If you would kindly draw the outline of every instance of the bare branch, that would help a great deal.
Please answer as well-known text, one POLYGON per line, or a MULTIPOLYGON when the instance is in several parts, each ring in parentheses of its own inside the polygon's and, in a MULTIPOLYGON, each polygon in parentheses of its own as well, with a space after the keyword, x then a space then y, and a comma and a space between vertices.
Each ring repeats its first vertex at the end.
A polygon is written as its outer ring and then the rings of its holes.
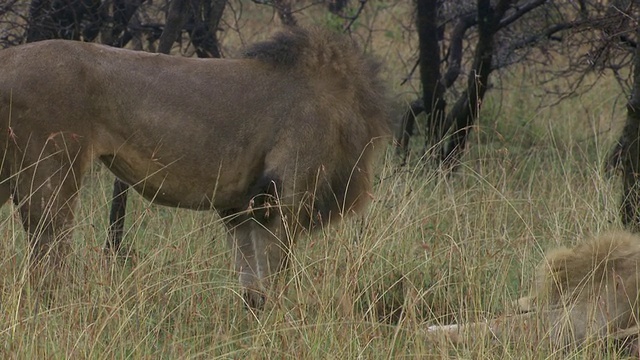
POLYGON ((251 0, 257 4, 269 5, 274 7, 280 19, 284 25, 289 26, 296 26, 297 22, 293 14, 290 0, 251 0))
POLYGON ((18 1, 19 0, 10 0, 9 2, 3 5, 0 5, 0 16, 2 16, 11 11, 12 11, 13 7, 18 1))
POLYGON ((453 29, 450 41, 449 60, 449 67, 443 77, 442 83, 445 88, 451 87, 455 82, 460 74, 463 51, 463 42, 465 38, 466 31, 477 24, 477 20, 474 14, 469 14, 460 18, 453 29))
POLYGON ((425 111, 425 108, 422 99, 418 99, 413 101, 403 115, 401 125, 398 132, 395 137, 397 149, 397 153, 402 156, 402 161, 401 166, 405 165, 408 157, 410 148, 409 143, 410 137, 414 135, 414 131, 416 119, 416 116, 425 111))
POLYGON ((533 10, 547 3, 547 0, 533 0, 523 5, 518 7, 517 7, 515 11, 511 14, 500 21, 498 25, 498 29, 504 28, 510 25, 519 19, 523 16, 529 14, 533 10))
POLYGON ((355 22, 358 18, 362 12, 368 0, 359 0, 359 6, 356 12, 353 16, 350 17, 350 19, 349 23, 345 26, 344 31, 345 32, 347 33, 351 31, 351 27, 355 22))

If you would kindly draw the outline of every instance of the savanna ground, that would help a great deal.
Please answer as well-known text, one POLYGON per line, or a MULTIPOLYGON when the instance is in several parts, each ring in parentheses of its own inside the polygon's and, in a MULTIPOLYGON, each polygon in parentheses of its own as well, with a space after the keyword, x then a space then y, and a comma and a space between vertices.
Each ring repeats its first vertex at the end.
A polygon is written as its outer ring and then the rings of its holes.
MULTIPOLYGON (((603 159, 617 135, 624 117, 624 97, 614 81, 603 81, 591 91, 552 107, 539 108, 541 91, 528 70, 492 77, 496 89, 490 92, 459 173, 446 179, 423 171, 415 164, 399 169, 391 147, 379 166, 373 203, 362 218, 348 221, 298 243, 288 282, 280 284, 278 294, 259 315, 245 310, 220 219, 211 212, 197 212, 153 206, 136 195, 130 198, 124 243, 136 251, 125 264, 106 261, 100 248, 106 237, 112 175, 96 164, 85 183, 77 211, 68 284, 60 288, 53 306, 44 306, 27 284, 25 236, 15 209, 7 204, 0 214, 0 358, 269 358, 280 359, 341 358, 621 358, 615 350, 589 346, 566 353, 556 353, 526 341, 502 345, 481 340, 468 347, 458 347, 426 337, 426 325, 482 319, 510 310, 509 304, 526 289, 532 270, 546 249, 562 244, 569 245, 590 234, 620 227, 618 215, 620 188, 618 178, 606 179, 601 172, 603 159)), ((365 12, 359 32, 367 47, 384 61, 391 87, 399 102, 415 97, 416 80, 400 88, 399 84, 415 61, 416 36, 400 28, 411 23, 411 4, 399 4, 365 12), (370 25, 379 31, 364 31, 370 25)), ((226 29, 222 41, 231 55, 242 42, 250 42, 276 27, 262 8, 243 2, 243 12, 227 10, 225 25, 241 30, 226 29)), ((304 22, 328 23, 334 20, 321 16, 304 22)))

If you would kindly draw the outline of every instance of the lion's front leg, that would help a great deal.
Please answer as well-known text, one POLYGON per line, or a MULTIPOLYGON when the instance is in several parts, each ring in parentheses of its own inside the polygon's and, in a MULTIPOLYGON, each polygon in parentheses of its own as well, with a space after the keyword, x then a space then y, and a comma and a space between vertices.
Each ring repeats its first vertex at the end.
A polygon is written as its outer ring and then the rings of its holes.
POLYGON ((244 298, 248 306, 254 309, 263 309, 267 294, 271 289, 273 278, 287 266, 289 249, 288 242, 279 240, 286 235, 280 230, 280 222, 274 219, 266 225, 258 222, 252 218, 247 218, 242 221, 232 221, 236 223, 230 229, 229 243, 234 253, 235 263, 235 268, 244 291, 244 298))
POLYGON ((244 292, 243 296, 247 306, 254 309, 260 309, 264 306, 265 298, 265 292, 261 283, 252 238, 253 220, 248 219, 235 225, 229 229, 229 244, 233 253, 235 264, 235 269, 244 292))
POLYGON ((270 290, 273 282, 277 275, 287 268, 289 261, 289 256, 291 249, 291 244, 287 235, 281 225, 280 219, 272 219, 269 223, 265 224, 255 222, 251 232, 251 241, 255 255, 257 273, 264 289, 270 290))

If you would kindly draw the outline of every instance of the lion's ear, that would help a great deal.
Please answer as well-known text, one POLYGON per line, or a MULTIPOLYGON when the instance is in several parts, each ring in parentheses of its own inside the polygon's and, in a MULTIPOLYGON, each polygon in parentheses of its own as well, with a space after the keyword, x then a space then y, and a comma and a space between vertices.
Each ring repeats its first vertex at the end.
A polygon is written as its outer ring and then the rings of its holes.
POLYGON ((522 297, 516 301, 516 306, 519 311, 524 313, 527 312, 535 311, 536 310, 535 297, 533 296, 525 296, 527 297, 522 297))

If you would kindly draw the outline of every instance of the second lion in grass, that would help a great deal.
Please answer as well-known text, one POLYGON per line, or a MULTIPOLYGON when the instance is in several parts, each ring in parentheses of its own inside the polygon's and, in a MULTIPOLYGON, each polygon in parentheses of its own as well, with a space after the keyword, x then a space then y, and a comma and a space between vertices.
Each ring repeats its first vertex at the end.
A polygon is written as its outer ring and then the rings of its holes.
POLYGON ((519 299, 517 305, 522 314, 505 316, 484 322, 457 325, 431 326, 428 331, 432 335, 442 335, 456 343, 467 343, 476 339, 489 337, 497 340, 522 341, 533 343, 547 342, 552 348, 561 349, 609 339, 638 341, 640 317, 640 236, 621 231, 615 231, 601 234, 571 248, 563 247, 550 251, 539 265, 529 294, 519 299))

